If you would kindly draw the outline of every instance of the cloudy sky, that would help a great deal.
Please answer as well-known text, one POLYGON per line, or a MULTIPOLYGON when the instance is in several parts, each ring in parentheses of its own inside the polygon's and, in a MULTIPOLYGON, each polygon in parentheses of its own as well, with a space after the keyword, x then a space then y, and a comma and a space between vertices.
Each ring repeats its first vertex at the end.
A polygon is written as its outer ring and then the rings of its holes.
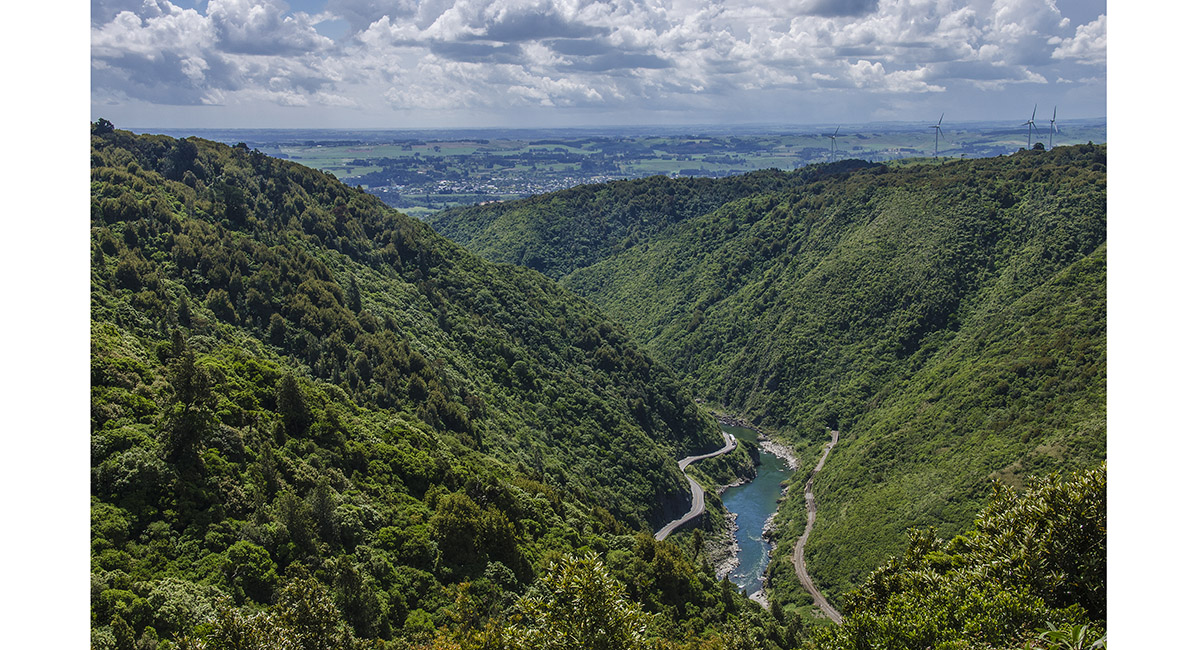
POLYGON ((949 120, 1009 119, 1026 115, 1033 105, 1059 105, 1064 116, 1095 117, 1106 115, 1106 6, 1097 0, 645 0, 91 0, 91 115, 131 126, 260 127, 557 126, 622 124, 805 123, 926 120, 945 111, 949 120))

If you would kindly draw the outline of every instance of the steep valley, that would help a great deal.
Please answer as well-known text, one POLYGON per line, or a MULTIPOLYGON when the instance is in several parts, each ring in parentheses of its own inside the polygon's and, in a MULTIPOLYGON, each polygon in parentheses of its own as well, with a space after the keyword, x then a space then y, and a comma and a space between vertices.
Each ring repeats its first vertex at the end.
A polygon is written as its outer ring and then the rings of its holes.
MULTIPOLYGON (((544 240, 552 231, 562 254, 540 253, 547 268, 574 265, 559 281, 621 322, 650 353, 683 375, 698 396, 717 409, 738 412, 809 451, 834 428, 844 437, 815 486, 823 508, 809 546, 809 565, 818 583, 837 601, 888 557, 904 551, 906 528, 931 526, 947 537, 965 530, 989 493, 991 481, 1020 486, 1026 476, 1095 465, 1105 457, 1105 147, 1088 144, 996 158, 897 168, 866 166, 795 172, 785 187, 739 196, 702 215, 679 218, 640 216, 637 223, 666 223, 651 235, 630 224, 628 244, 593 261, 576 256, 595 235, 572 238, 566 224, 583 221, 574 231, 588 233, 587 217, 560 208, 568 202, 552 194, 515 205, 486 205, 486 213, 509 229, 509 251, 544 240)), ((770 571, 775 597, 787 604, 807 604, 786 558, 777 556, 770 571)), ((789 548, 804 527, 804 503, 793 494, 780 510, 780 542, 789 548)), ((670 195, 674 180, 645 181, 657 195, 670 195)), ((476 208, 471 224, 480 233, 489 225, 476 208)), ((576 189, 569 205, 587 204, 577 195, 606 189, 576 189)), ((451 211, 438 218, 452 223, 458 213, 451 211)))
MULTIPOLYGON (((533 648, 573 624, 563 602, 595 603, 588 616, 624 648, 849 648, 871 643, 900 647, 1014 647, 1047 624, 1103 626, 1106 327, 1106 149, 1090 144, 995 158, 896 168, 854 161, 716 180, 651 177, 442 212, 428 226, 321 172, 238 146, 105 129, 91 140, 91 622, 93 647, 533 648), (724 524, 720 500, 709 498, 696 526, 657 542, 652 532, 688 511, 690 491, 677 459, 721 448, 722 434, 710 411, 733 414, 797 452, 798 470, 772 474, 756 507, 765 515, 783 480, 763 608, 714 572, 701 548, 724 524), (796 575, 790 552, 806 526, 804 486, 833 430, 841 434, 812 485, 819 508, 804 558, 816 584, 847 617, 840 627, 821 617, 796 575), (945 612, 935 625, 911 613, 933 596, 945 612)), ((757 447, 742 445, 688 468, 707 492, 750 476, 757 447)))

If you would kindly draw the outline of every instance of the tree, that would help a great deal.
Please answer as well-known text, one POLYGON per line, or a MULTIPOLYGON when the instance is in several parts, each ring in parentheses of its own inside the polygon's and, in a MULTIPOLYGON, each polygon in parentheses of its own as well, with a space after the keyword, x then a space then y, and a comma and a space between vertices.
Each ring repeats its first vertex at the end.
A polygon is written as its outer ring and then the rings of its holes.
POLYGON ((104 118, 99 118, 96 122, 92 123, 91 129, 92 135, 103 135, 111 133, 116 129, 112 122, 104 118))
POLYGON ((276 393, 276 412, 281 416, 285 433, 291 437, 300 437, 306 433, 311 422, 312 417, 295 375, 288 373, 279 380, 276 393))
POLYGON ((117 615, 113 617, 111 624, 112 633, 116 641, 116 650, 134 650, 135 637, 133 629, 121 616, 117 615))
POLYGON ((276 612, 283 626, 291 630, 303 650, 331 650, 352 647, 352 636, 341 619, 338 610, 326 587, 310 576, 304 575, 293 579, 281 589, 276 607, 276 612))
POLYGON ((170 371, 170 382, 175 394, 174 402, 167 410, 165 415, 166 443, 167 459, 179 466, 190 467, 197 463, 200 443, 204 436, 218 424, 214 412, 216 400, 211 390, 213 380, 208 370, 196 363, 194 353, 185 345, 181 355, 172 363, 170 371))
POLYGON ((238 540, 226 552, 225 574, 227 580, 234 590, 235 595, 239 598, 244 595, 260 603, 270 602, 276 576, 274 564, 266 550, 257 545, 245 540, 238 540))
POLYGON ((143 264, 141 264, 135 253, 129 252, 125 252, 120 256, 114 276, 119 286, 136 292, 141 289, 143 285, 142 276, 143 264))
POLYGON ((466 567, 476 562, 479 557, 478 539, 480 534, 482 512, 477 503, 467 495, 459 491, 446 496, 441 499, 428 525, 447 564, 456 567, 466 567))
POLYGON ((285 319, 277 312, 270 313, 268 336, 271 343, 278 346, 282 346, 286 343, 287 335, 287 327, 285 319))
POLYGON ((335 601, 358 636, 368 638, 377 636, 377 625, 381 611, 376 588, 368 575, 364 575, 355 564, 350 556, 342 555, 333 562, 333 595, 335 601))
POLYGON ((569 556, 554 563, 532 591, 518 602, 514 626, 504 630, 505 645, 512 648, 546 650, 635 650, 652 647, 645 635, 652 619, 637 603, 627 600, 621 584, 610 576, 597 555, 590 552, 581 557, 569 556))
POLYGON ((346 295, 347 300, 346 305, 353 313, 357 313, 362 310, 361 299, 361 292, 355 276, 351 275, 350 282, 346 295))
POLYGON ((184 327, 191 327, 192 321, 191 311, 189 301, 186 295, 181 295, 178 302, 177 311, 177 318, 179 326, 184 327))
MULTIPOLYGON (((172 180, 183 180, 185 173, 190 173, 199 152, 194 143, 187 139, 180 139, 175 141, 170 153, 164 161, 164 176, 172 180)), ((195 185, 195 178, 193 174, 191 186, 195 185)))

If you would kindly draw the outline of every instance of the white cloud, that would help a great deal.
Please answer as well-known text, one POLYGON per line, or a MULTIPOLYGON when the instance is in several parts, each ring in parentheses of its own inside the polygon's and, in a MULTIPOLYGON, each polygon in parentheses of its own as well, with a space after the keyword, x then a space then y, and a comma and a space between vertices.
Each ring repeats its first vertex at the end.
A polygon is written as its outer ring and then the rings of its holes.
POLYGON ((943 92, 946 88, 927 83, 926 79, 930 77, 930 69, 924 67, 911 70, 902 70, 888 73, 880 62, 872 62, 860 60, 846 67, 847 77, 856 87, 876 92, 912 93, 943 92))
POLYGON ((173 5, 165 0, 144 0, 137 12, 121 11, 108 23, 92 28, 93 94, 111 99, 117 97, 174 105, 204 105, 264 101, 291 106, 309 105, 309 96, 342 78, 337 65, 323 59, 317 54, 330 48, 333 42, 315 32, 304 16, 285 15, 286 7, 278 2, 253 2, 249 0, 210 0, 207 14, 173 5))
POLYGON ((124 55, 131 55, 153 58, 159 57, 168 52, 183 54, 196 52, 211 47, 215 40, 215 34, 209 21, 194 10, 184 10, 166 2, 169 12, 155 11, 153 16, 144 19, 131 11, 124 11, 116 15, 112 21, 92 31, 92 48, 93 56, 100 59, 124 55))
POLYGON ((357 102, 350 98, 330 92, 318 91, 315 95, 316 102, 321 105, 334 107, 355 108, 359 106, 357 102))
POLYGON ((1058 45, 1051 55, 1056 59, 1070 59, 1091 65, 1104 65, 1106 61, 1107 44, 1106 31, 1106 14, 1101 14, 1096 20, 1078 27, 1073 37, 1056 41, 1058 45))
POLYGON ((1005 62, 1026 65, 1039 65, 1049 62, 1052 50, 1050 39, 1055 38, 1069 27, 1069 21, 1065 20, 1052 0, 995 0, 986 35, 987 39, 1001 48, 1005 62))
POLYGON ((333 45, 331 40, 317 33, 306 14, 286 15, 287 6, 278 0, 208 0, 207 15, 219 37, 219 45, 223 51, 246 54, 297 55, 321 50, 333 45))
POLYGON ((92 51, 96 102, 128 99, 183 104, 219 101, 228 105, 350 106, 379 116, 393 110, 414 111, 478 110, 501 113, 527 107, 606 108, 618 111, 728 106, 727 112, 761 93, 807 101, 802 90, 821 90, 875 97, 914 98, 931 93, 990 92, 1014 84, 1047 84, 1046 79, 1074 79, 1081 64, 1105 65, 1105 16, 1074 29, 1050 0, 791 0, 769 3, 759 0, 378 0, 330 0, 319 16, 290 11, 282 0, 210 0, 202 11, 183 9, 165 0, 93 0, 92 51), (345 21, 351 32, 336 41, 316 32, 317 23, 333 20, 345 21))

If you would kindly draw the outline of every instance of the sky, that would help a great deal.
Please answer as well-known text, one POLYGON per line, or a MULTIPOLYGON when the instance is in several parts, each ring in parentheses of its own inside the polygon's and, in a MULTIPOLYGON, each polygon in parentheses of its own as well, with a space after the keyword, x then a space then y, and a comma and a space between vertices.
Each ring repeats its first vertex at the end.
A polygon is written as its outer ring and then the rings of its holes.
POLYGON ((663 0, 219 0, 92 0, 90 24, 91 117, 109 119, 119 126, 223 128, 249 127, 340 128, 529 127, 685 124, 805 124, 937 120, 958 121, 1026 119, 1036 103, 1044 114, 1059 106, 1060 120, 1107 115, 1107 14, 1104 0, 663 0))

